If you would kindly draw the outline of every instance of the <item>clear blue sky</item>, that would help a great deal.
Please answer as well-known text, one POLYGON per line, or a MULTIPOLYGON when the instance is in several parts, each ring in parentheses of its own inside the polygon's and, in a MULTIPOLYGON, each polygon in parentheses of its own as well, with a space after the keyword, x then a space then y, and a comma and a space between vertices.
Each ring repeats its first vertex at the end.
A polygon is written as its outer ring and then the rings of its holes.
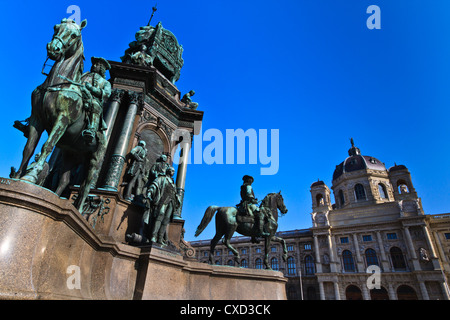
MULTIPOLYGON (((444 0, 422 1, 347 0, 213 1, 178 1, 158 0, 158 9, 151 24, 162 22, 163 26, 172 31, 183 46, 185 63, 177 85, 182 94, 194 88, 196 92, 194 99, 204 112, 203 131, 216 128, 225 134, 226 129, 280 129, 280 169, 273 177, 260 175, 261 165, 220 165, 194 164, 189 166, 183 215, 186 220, 186 239, 190 241, 208 205, 232 206, 239 202, 239 189, 243 174, 253 174, 255 195, 261 200, 267 193, 282 191, 289 213, 279 221, 281 231, 311 227, 310 185, 321 178, 329 187, 335 166, 346 158, 352 136, 363 154, 378 158, 389 168, 395 163, 407 165, 427 215, 450 212, 449 128, 450 84, 450 2, 444 0), (381 30, 370 30, 366 27, 367 7, 374 4, 381 8, 381 30)), ((155 1, 95 1, 73 0, 68 1, 18 1, 2 3, 0 14, 2 75, 0 88, 2 100, 0 176, 7 177, 11 166, 18 167, 25 141, 21 133, 12 127, 13 121, 28 118, 31 109, 30 98, 32 90, 45 80, 40 73, 46 56, 45 45, 51 40, 54 24, 71 15, 65 12, 70 5, 79 5, 82 19, 89 20, 83 32, 86 60, 85 70, 90 69, 90 56, 101 56, 118 62, 140 26, 147 24, 155 1)), ((209 239, 215 234, 212 223, 198 239, 209 239)))

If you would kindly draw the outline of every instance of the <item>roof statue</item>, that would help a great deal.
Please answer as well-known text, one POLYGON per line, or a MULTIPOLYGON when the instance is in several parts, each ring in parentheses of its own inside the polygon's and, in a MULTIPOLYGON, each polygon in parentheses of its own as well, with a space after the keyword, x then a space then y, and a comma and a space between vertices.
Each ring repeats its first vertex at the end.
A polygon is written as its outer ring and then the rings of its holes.
MULTIPOLYGON (((139 31, 135 34, 136 41, 131 42, 123 57, 121 57, 122 62, 124 63, 148 67, 153 66, 165 76, 169 80, 173 83, 179 80, 181 68, 183 67, 184 61, 182 57, 183 49, 172 32, 164 28, 160 22, 154 27, 150 25, 150 18, 149 25, 140 27, 139 31)), ((153 14, 156 10, 156 7, 153 7, 153 14)))

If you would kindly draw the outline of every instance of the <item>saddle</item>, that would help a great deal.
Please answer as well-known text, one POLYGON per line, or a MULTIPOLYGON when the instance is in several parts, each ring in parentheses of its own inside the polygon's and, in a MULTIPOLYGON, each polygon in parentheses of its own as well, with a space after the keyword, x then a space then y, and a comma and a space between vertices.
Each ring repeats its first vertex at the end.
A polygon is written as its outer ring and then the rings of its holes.
POLYGON ((241 215, 238 214, 236 217, 237 222, 240 223, 250 223, 254 224, 255 222, 254 217, 241 215))
POLYGON ((238 210, 238 215, 237 213, 236 219, 238 223, 255 223, 255 221, 254 217, 249 215, 247 207, 247 204, 244 202, 242 202, 236 205, 236 209, 238 210))

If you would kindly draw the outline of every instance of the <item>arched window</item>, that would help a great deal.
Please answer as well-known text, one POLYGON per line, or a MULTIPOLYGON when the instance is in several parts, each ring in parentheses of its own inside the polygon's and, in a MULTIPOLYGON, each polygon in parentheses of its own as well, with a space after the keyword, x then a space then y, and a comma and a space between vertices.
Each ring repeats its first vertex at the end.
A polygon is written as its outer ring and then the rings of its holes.
POLYGON ((364 187, 360 184, 356 184, 355 187, 355 195, 357 200, 366 200, 366 195, 364 187))
POLYGON ((316 300, 317 298, 316 289, 313 287, 311 286, 307 288, 307 299, 310 300, 316 300))
POLYGON ((414 289, 409 286, 405 285, 400 285, 397 290, 397 294, 398 300, 418 300, 418 298, 416 293, 414 289))
POLYGON ((291 285, 287 287, 287 299, 290 300, 296 300, 298 299, 297 295, 297 291, 296 287, 291 285))
POLYGON ((314 258, 310 255, 307 255, 305 258, 305 271, 306 275, 314 275, 315 271, 315 265, 313 259, 314 258))
POLYGON ((406 269, 406 265, 402 250, 400 248, 396 247, 392 247, 390 250, 390 252, 393 268, 396 270, 404 270, 406 269))
POLYGON ((397 185, 398 191, 400 194, 409 193, 409 189, 405 180, 401 179, 397 181, 397 185))
POLYGON ((378 184, 378 189, 381 199, 385 199, 389 198, 387 196, 387 191, 385 185, 381 183, 378 184))
POLYGON ((246 259, 242 259, 241 262, 241 267, 244 268, 248 268, 248 263, 246 259))
POLYGON ((278 259, 275 257, 271 259, 271 268, 274 270, 278 271, 279 269, 278 259))
POLYGON ((288 274, 291 275, 295 275, 296 273, 296 266, 295 259, 292 257, 288 257, 287 261, 288 269, 288 274))
POLYGON ((230 260, 232 259, 228 260, 227 265, 230 266, 234 266, 234 260, 230 260))
POLYGON ((353 259, 352 254, 349 250, 345 250, 344 252, 343 250, 342 256, 344 268, 345 271, 350 272, 354 272, 355 270, 354 260, 353 259))
POLYGON ((322 194, 317 194, 316 197, 316 206, 319 206, 324 205, 324 199, 322 194))
POLYGON ((258 269, 262 269, 263 265, 262 263, 262 259, 258 258, 255 260, 255 268, 258 269))
POLYGON ((380 287, 380 289, 375 289, 375 288, 370 290, 370 294, 371 300, 390 300, 389 297, 387 290, 383 287, 380 287))
POLYGON ((379 265, 376 253, 374 249, 373 249, 370 248, 365 251, 365 255, 367 264, 367 266, 374 265, 379 265))
POLYGON ((349 285, 346 289, 346 300, 363 300, 362 293, 358 286, 353 285, 349 285))
POLYGON ((344 207, 345 201, 345 199, 344 194, 342 190, 339 190, 338 195, 339 200, 341 208, 343 205, 344 207))

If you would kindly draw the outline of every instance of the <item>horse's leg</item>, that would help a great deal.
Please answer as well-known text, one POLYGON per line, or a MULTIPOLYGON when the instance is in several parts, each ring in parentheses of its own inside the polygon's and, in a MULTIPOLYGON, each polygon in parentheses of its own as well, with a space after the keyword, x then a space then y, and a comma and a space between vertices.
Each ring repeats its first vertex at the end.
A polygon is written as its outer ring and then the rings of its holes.
POLYGON ((215 247, 221 238, 222 238, 223 234, 223 233, 219 231, 221 230, 217 230, 215 235, 213 239, 211 240, 210 247, 209 260, 210 264, 214 265, 216 263, 213 261, 214 251, 215 247))
POLYGON ((60 169, 59 176, 58 186, 55 192, 58 196, 62 196, 61 195, 69 184, 70 183, 71 171, 75 165, 73 161, 71 161, 72 157, 70 155, 68 156, 67 157, 64 153, 63 158, 62 165, 60 169))
POLYGON ((26 169, 28 165, 29 161, 33 154, 39 141, 43 131, 42 126, 37 123, 35 117, 31 116, 30 119, 29 130, 29 134, 25 148, 24 146, 22 161, 17 172, 11 177, 18 179, 22 177, 22 176, 26 174, 26 169))
POLYGON ((98 178, 99 171, 103 161, 106 148, 106 139, 103 134, 99 134, 99 139, 97 151, 93 153, 89 162, 89 166, 86 178, 84 180, 79 190, 79 193, 74 205, 79 211, 83 208, 85 201, 89 194, 91 188, 95 188, 98 178))
POLYGON ((240 264, 240 256, 238 251, 231 245, 230 241, 237 227, 237 225, 233 226, 233 225, 230 226, 232 227, 228 229, 225 235, 224 239, 224 243, 227 248, 232 251, 235 257, 234 259, 238 267, 240 264))
POLYGON ((69 121, 68 117, 62 112, 58 117, 52 130, 47 140, 44 144, 41 150, 41 155, 39 159, 33 169, 25 175, 22 179, 29 181, 33 183, 36 183, 39 174, 42 170, 45 162, 47 158, 51 153, 58 142, 67 129, 69 121))
POLYGON ((283 249, 283 253, 282 258, 285 263, 287 260, 287 249, 285 240, 283 238, 275 236, 273 236, 272 239, 272 241, 276 241, 281 243, 283 249))
POLYGON ((264 264, 266 269, 268 270, 272 270, 271 266, 269 265, 269 261, 268 261, 270 245, 271 241, 271 237, 265 237, 264 239, 265 243, 265 247, 264 264))

